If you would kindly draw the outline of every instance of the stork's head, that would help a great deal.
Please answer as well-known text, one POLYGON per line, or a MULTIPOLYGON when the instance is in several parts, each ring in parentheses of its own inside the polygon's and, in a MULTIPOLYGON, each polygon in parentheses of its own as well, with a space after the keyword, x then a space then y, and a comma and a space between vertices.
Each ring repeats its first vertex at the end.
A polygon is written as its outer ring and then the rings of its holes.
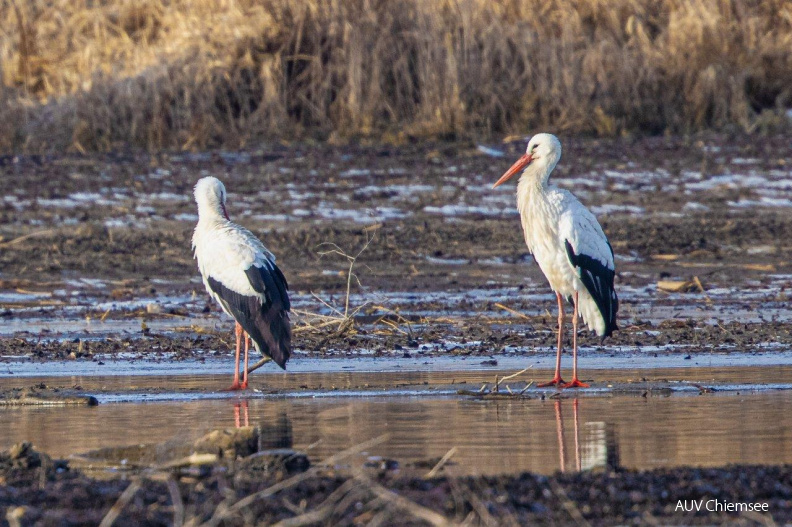
POLYGON ((195 200, 198 206, 199 216, 214 215, 221 215, 227 219, 229 218, 225 205, 226 199, 226 190, 223 184, 219 179, 209 176, 201 179, 195 184, 194 193, 195 200))
POLYGON ((560 159, 562 149, 561 144, 557 137, 548 133, 540 133, 533 136, 530 140, 527 147, 525 155, 518 159, 512 166, 493 186, 494 188, 504 183, 517 174, 526 171, 529 167, 534 169, 538 177, 544 182, 552 171, 560 159))

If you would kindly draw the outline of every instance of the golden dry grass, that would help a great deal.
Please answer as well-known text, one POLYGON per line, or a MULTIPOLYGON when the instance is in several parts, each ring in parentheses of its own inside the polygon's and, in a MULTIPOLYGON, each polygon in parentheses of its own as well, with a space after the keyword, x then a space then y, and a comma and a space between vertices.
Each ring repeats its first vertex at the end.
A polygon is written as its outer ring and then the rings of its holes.
POLYGON ((792 103, 792 2, 782 0, 7 0, 0 4, 0 146, 1 150, 108 149, 127 144, 151 148, 238 147, 263 138, 362 137, 398 141, 410 136, 453 137, 549 129, 576 133, 683 132, 708 128, 736 127, 747 130, 779 122, 773 119, 792 103))

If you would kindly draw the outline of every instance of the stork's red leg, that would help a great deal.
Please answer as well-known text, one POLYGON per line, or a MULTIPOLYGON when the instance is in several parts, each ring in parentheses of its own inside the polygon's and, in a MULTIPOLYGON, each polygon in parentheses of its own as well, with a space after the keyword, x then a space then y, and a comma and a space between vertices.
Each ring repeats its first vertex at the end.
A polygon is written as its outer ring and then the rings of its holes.
POLYGON ((583 387, 589 387, 589 384, 584 383, 579 380, 577 372, 577 343, 578 321, 579 316, 578 307, 578 293, 576 290, 574 297, 573 333, 573 377, 572 381, 563 385, 564 388, 583 387))
POLYGON ((243 332, 241 325, 237 322, 235 325, 236 346, 235 355, 235 360, 234 377, 233 384, 227 389, 231 391, 239 390, 244 388, 239 381, 239 368, 240 362, 241 344, 241 340, 243 332))
POLYGON ((563 341, 564 319, 564 311, 563 300, 560 294, 556 292, 559 313, 558 318, 557 356, 556 361, 555 375, 552 381, 546 383, 538 384, 537 387, 560 386, 564 385, 565 381, 561 377, 560 373, 561 365, 561 358, 563 341))
POLYGON ((248 379, 249 359, 249 355, 250 339, 249 335, 245 332, 244 337, 245 346, 244 344, 244 359, 243 380, 241 386, 245 390, 248 386, 248 379))

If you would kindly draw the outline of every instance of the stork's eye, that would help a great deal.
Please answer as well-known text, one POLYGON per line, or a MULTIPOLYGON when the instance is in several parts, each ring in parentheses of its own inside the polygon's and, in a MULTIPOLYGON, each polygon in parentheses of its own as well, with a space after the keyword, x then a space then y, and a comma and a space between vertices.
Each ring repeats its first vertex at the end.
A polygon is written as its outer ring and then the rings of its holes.
POLYGON ((532 152, 536 150, 536 148, 540 145, 536 144, 532 146, 531 151, 532 152))

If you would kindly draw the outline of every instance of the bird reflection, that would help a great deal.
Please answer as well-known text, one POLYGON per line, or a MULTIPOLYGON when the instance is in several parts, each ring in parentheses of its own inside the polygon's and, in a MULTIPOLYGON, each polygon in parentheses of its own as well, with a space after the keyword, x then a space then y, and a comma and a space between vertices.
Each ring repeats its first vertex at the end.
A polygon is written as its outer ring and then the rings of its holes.
POLYGON ((241 401, 237 401, 234 405, 234 410, 235 424, 236 428, 246 427, 249 426, 249 409, 247 400, 243 400, 241 401))
POLYGON ((293 434, 291 421, 286 412, 280 412, 273 418, 259 421, 259 451, 271 449, 289 448, 293 448, 293 434))
MULTIPOLYGON (((286 412, 280 412, 272 418, 265 418, 260 420, 257 425, 258 433, 258 451, 283 448, 293 448, 293 431, 291 421, 286 412)), ((246 400, 241 400, 234 403, 234 419, 236 428, 246 427, 250 426, 250 421, 249 402, 246 400)))
MULTIPOLYGON (((613 426, 604 422, 585 422, 585 432, 581 442, 581 430, 579 414, 580 399, 576 398, 572 400, 574 444, 574 471, 602 469, 609 470, 618 470, 620 466, 619 450, 615 432, 613 426)), ((562 473, 567 471, 567 459, 565 429, 563 410, 564 401, 557 398, 554 402, 559 458, 559 469, 562 473)))

